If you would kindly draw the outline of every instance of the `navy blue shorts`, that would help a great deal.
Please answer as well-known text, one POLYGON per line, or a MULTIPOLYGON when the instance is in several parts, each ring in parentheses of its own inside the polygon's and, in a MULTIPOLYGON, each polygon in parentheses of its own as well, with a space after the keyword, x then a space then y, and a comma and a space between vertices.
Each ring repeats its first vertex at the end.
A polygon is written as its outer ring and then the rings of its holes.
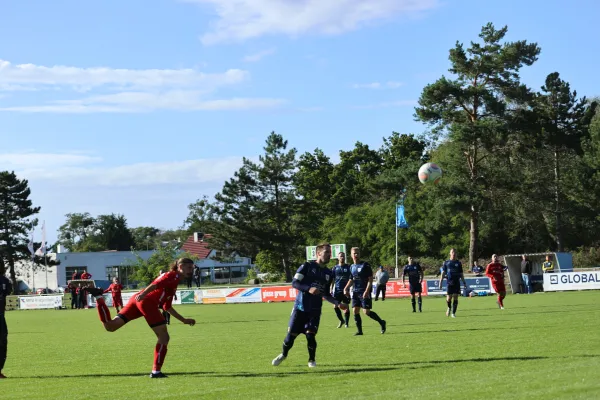
POLYGON ((447 295, 461 294, 460 287, 460 282, 450 283, 449 281, 447 288, 447 295))
POLYGON ((334 297, 335 300, 341 303, 348 304, 350 304, 350 299, 343 293, 345 292, 335 292, 333 297, 334 297))
POLYGON ((296 334, 304 334, 309 331, 315 334, 317 333, 320 323, 321 311, 306 312, 295 309, 292 312, 289 322, 289 332, 296 334))
POLYGON ((352 299, 352 307, 360 307, 364 309, 372 309, 372 297, 364 298, 362 294, 354 293, 353 292, 352 299))
POLYGON ((416 282, 414 283, 410 283, 410 294, 421 293, 422 291, 422 285, 420 282, 416 282))

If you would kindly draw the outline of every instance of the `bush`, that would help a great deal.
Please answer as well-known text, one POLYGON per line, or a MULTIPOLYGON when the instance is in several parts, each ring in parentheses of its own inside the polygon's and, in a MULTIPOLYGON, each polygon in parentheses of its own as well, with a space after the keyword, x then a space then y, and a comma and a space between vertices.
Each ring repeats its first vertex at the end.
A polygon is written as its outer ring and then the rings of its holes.
POLYGON ((600 248, 596 247, 580 247, 577 251, 572 253, 573 257, 573 268, 594 268, 600 266, 600 248))

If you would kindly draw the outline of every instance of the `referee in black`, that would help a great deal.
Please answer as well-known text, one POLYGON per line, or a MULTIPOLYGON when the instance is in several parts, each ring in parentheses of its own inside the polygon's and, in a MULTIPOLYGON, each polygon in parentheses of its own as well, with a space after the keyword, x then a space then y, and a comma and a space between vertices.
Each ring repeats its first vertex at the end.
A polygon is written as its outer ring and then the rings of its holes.
POLYGON ((4 271, 1 271, 0 278, 0 379, 7 378, 2 374, 2 370, 4 367, 7 356, 8 336, 8 331, 6 322, 5 318, 6 298, 12 291, 12 286, 10 282, 4 275, 4 271))

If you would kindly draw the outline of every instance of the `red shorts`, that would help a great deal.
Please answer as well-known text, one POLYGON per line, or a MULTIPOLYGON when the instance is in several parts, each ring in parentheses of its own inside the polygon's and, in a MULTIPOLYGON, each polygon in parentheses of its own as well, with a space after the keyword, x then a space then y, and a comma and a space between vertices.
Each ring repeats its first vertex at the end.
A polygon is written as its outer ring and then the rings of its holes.
POLYGON ((150 327, 158 326, 166 323, 165 317, 164 318, 157 302, 150 300, 137 301, 136 296, 132 296, 126 305, 117 315, 127 323, 128 322, 143 316, 150 327))
POLYGON ((112 296, 112 302, 114 307, 123 307, 123 305, 122 296, 120 295, 116 296, 112 296))
POLYGON ((497 293, 506 292, 505 284, 502 282, 496 283, 492 282, 492 285, 494 289, 497 293))

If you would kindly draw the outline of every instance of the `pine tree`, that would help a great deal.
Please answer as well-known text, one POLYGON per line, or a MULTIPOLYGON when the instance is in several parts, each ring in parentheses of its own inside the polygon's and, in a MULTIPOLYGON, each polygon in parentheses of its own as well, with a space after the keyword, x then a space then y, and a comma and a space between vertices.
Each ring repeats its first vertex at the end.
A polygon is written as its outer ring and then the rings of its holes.
MULTIPOLYGON (((40 212, 40 207, 34 207, 30 197, 31 192, 27 180, 20 180, 14 172, 4 171, 0 173, 0 258, 2 258, 4 265, 8 265, 11 280, 14 288, 18 288, 16 279, 15 266, 16 261, 29 258, 30 254, 27 247, 28 239, 27 235, 37 223, 37 219, 31 217, 40 212)), ((0 273, 5 273, 5 271, 0 271, 0 273)))
POLYGON ((520 128, 516 124, 520 115, 519 111, 533 99, 533 95, 527 87, 520 82, 519 71, 523 65, 533 65, 541 51, 537 44, 524 41, 510 42, 502 42, 508 30, 506 26, 498 30, 489 22, 482 30, 480 34, 483 44, 472 42, 470 48, 466 49, 458 41, 450 53, 449 58, 452 65, 448 71, 455 75, 455 79, 441 78, 434 83, 426 86, 422 92, 416 112, 417 119, 431 125, 434 132, 446 134, 448 138, 456 147, 455 157, 462 157, 462 162, 465 166, 459 177, 464 181, 463 189, 468 200, 468 209, 461 209, 470 220, 469 266, 477 254, 481 206, 487 200, 481 197, 494 183, 487 181, 482 163, 485 158, 507 147, 512 130, 520 128))

